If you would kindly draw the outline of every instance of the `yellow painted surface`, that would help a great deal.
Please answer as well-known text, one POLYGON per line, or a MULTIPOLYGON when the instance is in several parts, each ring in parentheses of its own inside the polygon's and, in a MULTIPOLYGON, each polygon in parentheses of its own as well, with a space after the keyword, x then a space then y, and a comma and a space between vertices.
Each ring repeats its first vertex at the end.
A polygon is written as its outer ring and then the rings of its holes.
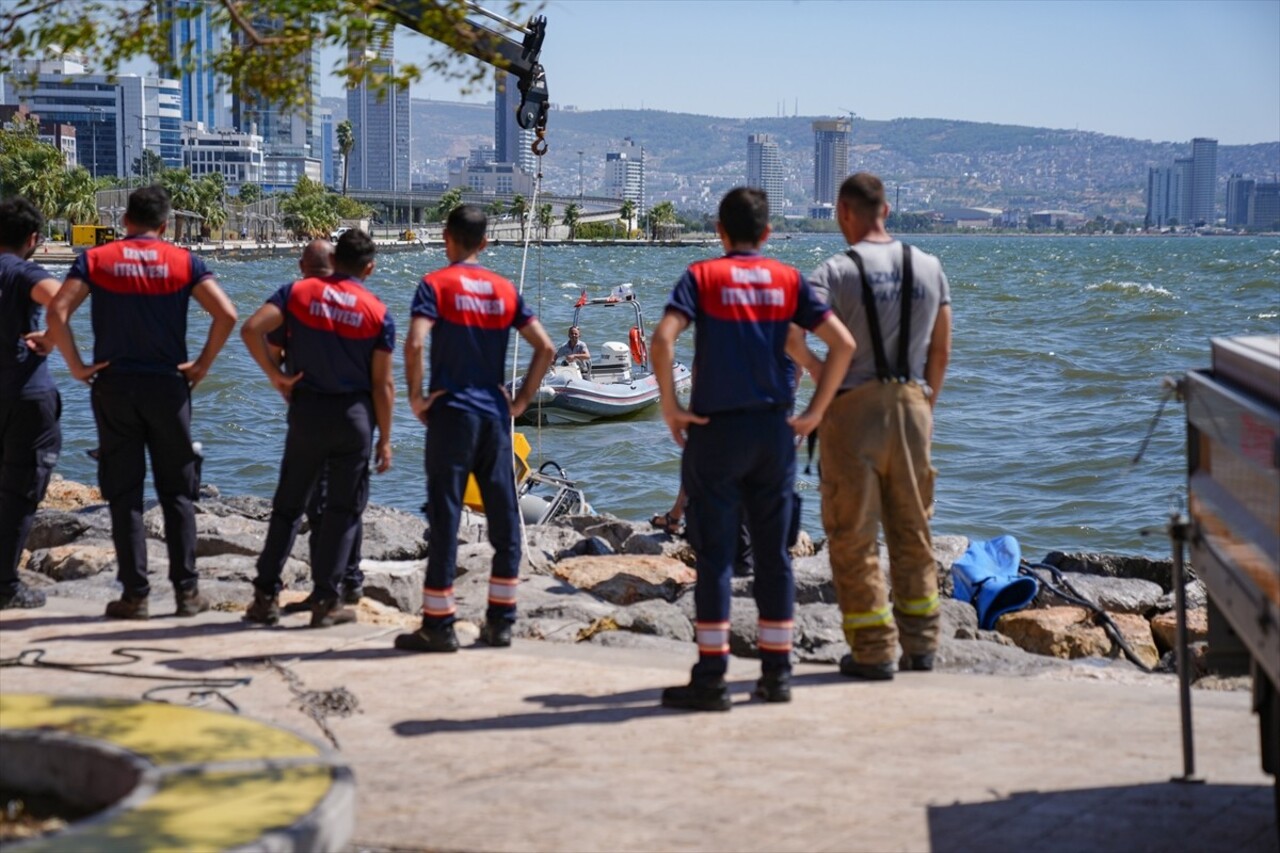
MULTIPOLYGON (((531 469, 527 459, 532 449, 524 433, 514 432, 512 441, 516 484, 520 484, 529 476, 531 469)), ((464 505, 477 512, 483 512, 484 508, 478 484, 473 474, 469 474, 463 498, 464 505)))
POLYGON ((107 853, 141 853, 145 851, 215 851, 248 844, 272 829, 288 827, 316 808, 330 786, 330 770, 325 766, 283 769, 277 772, 185 774, 168 777, 159 792, 144 803, 108 824, 69 838, 52 837, 34 849, 44 851, 67 851, 69 842, 74 849, 107 853))
MULTIPOLYGON (((331 787, 332 775, 327 765, 288 768, 176 773, 163 778, 159 791, 142 804, 105 825, 74 837, 73 848, 97 851, 219 850, 247 844, 270 830, 290 826, 314 810, 331 787)), ((0 695, 0 730, 42 729, 103 741, 132 751, 159 766, 197 763, 322 757, 318 747, 286 731, 242 717, 167 704, 95 698, 89 699, 27 694, 0 695)), ((72 839, 55 835, 34 850, 65 851, 72 839)))
POLYGON ((0 695, 0 729, 52 729, 83 737, 106 741, 136 753, 158 765, 199 762, 223 762, 240 760, 320 756, 320 752, 314 745, 286 731, 238 716, 173 705, 96 698, 92 699, 26 694, 0 695))

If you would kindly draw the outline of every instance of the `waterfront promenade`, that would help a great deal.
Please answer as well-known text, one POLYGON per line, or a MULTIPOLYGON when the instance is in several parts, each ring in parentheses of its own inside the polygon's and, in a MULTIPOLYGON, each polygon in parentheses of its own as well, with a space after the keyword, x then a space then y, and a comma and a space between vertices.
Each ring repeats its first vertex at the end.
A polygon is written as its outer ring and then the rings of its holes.
MULTIPOLYGON (((301 695, 346 687, 358 705, 350 716, 320 715, 357 779, 356 827, 350 850, 934 850, 1122 850, 1273 851, 1278 848, 1270 780, 1258 767, 1257 731, 1247 692, 1194 691, 1195 730, 1202 786, 1169 783, 1181 770, 1176 692, 1172 680, 1106 670, 1018 678, 954 673, 905 674, 888 684, 851 683, 829 667, 801 665, 793 704, 767 705, 748 699, 759 664, 735 658, 729 671, 736 705, 729 714, 686 714, 658 708, 660 688, 684 680, 692 654, 518 640, 506 651, 473 646, 474 628, 464 624, 460 654, 431 657, 395 652, 390 638, 413 618, 365 601, 359 623, 325 631, 304 630, 305 616, 287 617, 281 630, 247 628, 233 612, 136 623, 102 621, 99 603, 54 597, 43 610, 0 612, 0 658, 43 648, 48 662, 109 662, 118 647, 144 647, 141 662, 86 674, 22 667, 3 669, 3 692, 135 698, 158 684, 125 676, 151 674, 199 679, 249 676, 250 684, 226 693, 242 714, 326 741, 301 695), (262 665, 268 655, 284 669, 262 665)), ((164 694, 181 703, 187 690, 164 694)))

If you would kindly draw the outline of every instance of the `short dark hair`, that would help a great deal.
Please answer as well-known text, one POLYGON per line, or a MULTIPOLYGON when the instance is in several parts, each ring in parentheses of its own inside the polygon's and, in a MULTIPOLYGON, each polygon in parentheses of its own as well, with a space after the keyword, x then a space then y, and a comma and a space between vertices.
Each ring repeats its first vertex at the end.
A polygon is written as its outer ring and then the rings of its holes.
POLYGON ((767 195, 764 191, 753 187, 738 187, 729 191, 720 202, 718 213, 719 221, 731 241, 736 244, 741 243, 759 244, 764 236, 769 224, 769 211, 767 195))
POLYGON ((866 218, 874 220, 880 217, 886 201, 884 183, 876 176, 868 172, 859 172, 846 178, 840 187, 839 200, 843 202, 856 213, 866 218))
POLYGON ((150 229, 158 229, 166 224, 172 209, 171 199, 165 188, 157 183, 133 191, 128 198, 125 216, 134 225, 150 229))
POLYGON ((464 204, 455 208, 447 217, 445 229, 460 248, 469 252, 478 249, 484 240, 487 232, 487 215, 481 206, 470 204, 464 204))
POLYGON ((42 232, 44 225, 44 217, 36 206, 26 198, 19 196, 13 196, 0 202, 0 246, 15 250, 23 249, 31 234, 42 232))
POLYGON ((337 271, 349 275, 360 275, 376 255, 376 246, 372 238, 361 229, 351 228, 340 235, 335 245, 334 266, 337 271))

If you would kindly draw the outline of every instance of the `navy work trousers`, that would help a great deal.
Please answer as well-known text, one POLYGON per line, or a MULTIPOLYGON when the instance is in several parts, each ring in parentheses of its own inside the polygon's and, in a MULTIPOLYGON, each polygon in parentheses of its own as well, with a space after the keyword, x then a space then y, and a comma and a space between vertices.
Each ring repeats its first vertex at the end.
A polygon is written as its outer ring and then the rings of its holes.
POLYGON ((59 426, 61 404, 58 391, 52 390, 27 399, 0 399, 0 594, 12 595, 19 586, 17 567, 37 508, 44 495, 61 450, 61 434, 59 426))
POLYGON ((427 477, 428 558, 424 589, 424 627, 433 628, 452 624, 456 619, 452 588, 456 572, 457 538, 468 474, 475 473, 484 507, 489 541, 495 552, 492 560, 487 615, 488 620, 516 620, 515 588, 521 556, 519 520, 512 461, 512 443, 509 422, 505 419, 487 417, 438 404, 429 409, 424 463, 427 477))
POLYGON ((294 389, 288 413, 288 428, 281 470, 263 551, 258 560, 254 588, 272 596, 280 591, 282 570, 293 546, 302 515, 321 476, 325 477, 325 497, 318 532, 312 540, 311 565, 314 600, 331 602, 339 597, 338 587, 354 545, 368 497, 368 472, 373 430, 373 408, 370 393, 322 394, 306 389, 294 389))
POLYGON ((695 599, 699 660, 692 670, 694 682, 721 679, 727 671, 731 581, 740 546, 740 528, 745 519, 754 559, 754 594, 761 619, 760 656, 765 669, 790 669, 790 634, 794 608, 794 583, 787 543, 792 523, 795 468, 794 434, 786 420, 788 415, 783 409, 713 414, 707 424, 690 426, 682 463, 682 478, 687 494, 687 536, 697 555, 695 599))
POLYGON ((109 369, 98 374, 92 385, 91 400, 99 435, 98 483, 110 510, 119 577, 126 595, 134 599, 149 594, 143 513, 147 454, 150 458, 156 494, 162 510, 169 561, 169 578, 176 588, 188 591, 196 587, 195 551, 196 531, 194 508, 199 486, 199 457, 192 446, 190 430, 191 404, 187 379, 177 372, 170 375, 116 373, 109 369))
MULTIPOLYGON (((312 555, 319 553, 321 523, 327 500, 327 480, 322 471, 307 506, 306 515, 310 529, 309 540, 309 548, 312 555)), ((342 562, 341 585, 347 589, 357 589, 363 586, 364 575, 360 567, 363 538, 363 524, 357 524, 351 551, 346 561, 342 562)), ((368 482, 366 473, 365 491, 368 492, 368 482)))

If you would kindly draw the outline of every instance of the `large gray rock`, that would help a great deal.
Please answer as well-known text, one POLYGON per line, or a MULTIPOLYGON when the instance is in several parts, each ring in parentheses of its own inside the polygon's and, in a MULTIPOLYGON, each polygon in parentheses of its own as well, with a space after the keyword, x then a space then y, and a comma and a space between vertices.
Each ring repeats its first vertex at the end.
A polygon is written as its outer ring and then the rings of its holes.
POLYGON ((793 559, 792 566, 795 583, 797 604, 806 604, 817 603, 832 604, 836 602, 836 597, 828 551, 824 550, 814 555, 793 559))
MULTIPOLYGON (((258 558, 240 554, 220 554, 215 556, 197 558, 196 567, 202 581, 206 579, 228 582, 251 583, 257 575, 256 564, 258 558)), ((286 587, 294 587, 310 580, 310 568, 305 562, 290 558, 285 563, 282 574, 282 581, 286 587)))
POLYGON ((105 514, 84 511, 40 510, 35 514, 25 547, 31 551, 67 545, 83 538, 110 540, 110 519, 105 514))
MULTIPOLYGON (((1172 561, 1168 559, 1154 559, 1146 557, 1108 554, 1080 553, 1068 554, 1056 551, 1048 553, 1043 562, 1065 572, 1074 572, 1118 578, 1136 578, 1156 583, 1166 592, 1172 590, 1172 561)), ((1187 565, 1187 580, 1195 579, 1195 575, 1187 565)))
POLYGON ((363 542, 361 552, 363 558, 380 561, 418 560, 426 556, 427 548, 424 523, 420 517, 400 510, 383 506, 369 505, 363 514, 363 542))
POLYGON ((934 556, 938 566, 938 577, 939 595, 947 599, 954 595, 954 581, 952 573, 952 564, 964 554, 970 543, 969 538, 964 536, 940 535, 932 538, 934 556))
POLYGON ((654 635, 681 642, 690 642, 694 640, 695 634, 693 624, 676 605, 660 600, 642 601, 626 607, 620 607, 613 611, 612 618, 619 629, 638 633, 654 635))
MULTIPOLYGON (((196 515, 196 558, 232 554, 255 556, 260 555, 266 537, 267 523, 235 515, 220 516, 209 514, 196 515)), ((299 536, 295 545, 301 544, 305 548, 305 537, 299 536)), ((164 539, 163 532, 155 538, 164 539)))
POLYGON ((967 602, 951 598, 940 598, 940 636, 947 637, 959 637, 963 634, 963 638, 971 639, 979 635, 979 622, 975 608, 967 602))
POLYGON ((406 613, 415 614, 421 612, 423 598, 424 560, 411 560, 389 561, 365 559, 360 562, 360 568, 364 575, 364 595, 406 613))
POLYGON ((680 641, 657 635, 638 633, 627 630, 597 631, 586 640, 595 645, 613 648, 638 649, 691 656, 696 649, 690 643, 680 641))
POLYGON ((76 543, 34 550, 26 566, 29 570, 60 581, 72 581, 93 576, 116 568, 116 557, 114 547, 110 541, 95 539, 85 539, 76 543))
MULTIPOLYGON (((1065 661, 1029 653, 1017 647, 979 640, 964 640, 944 637, 941 641, 935 659, 935 667, 942 670, 1005 675, 1028 674, 1051 667, 1067 665, 1065 661)), ((906 678, 912 674, 900 676, 906 678)))
POLYGON ((758 629, 759 613, 753 598, 734 598, 731 605, 730 616, 730 653, 741 657, 758 658, 759 654, 756 644, 758 629))
MULTIPOLYGON (((1186 605, 1189 610, 1207 607, 1208 597, 1203 581, 1196 579, 1185 584, 1184 588, 1186 600, 1186 605)), ((1176 606, 1176 591, 1171 590, 1162 596, 1156 603, 1155 608, 1156 612, 1165 612, 1173 610, 1176 606)))
POLYGON ((595 554, 604 553, 611 553, 612 549, 602 540, 585 537, 580 533, 571 527, 557 524, 526 526, 524 556, 532 572, 549 574, 557 561, 571 557, 595 554))
POLYGON ((263 522, 269 521, 272 510, 272 502, 264 498, 252 496, 236 496, 224 497, 219 494, 209 499, 202 497, 197 506, 197 512, 218 516, 239 516, 263 522))
POLYGON ((804 662, 838 663, 839 659, 849 651, 842 628, 842 614, 835 604, 812 603, 797 605, 795 612, 796 631, 795 636, 795 657, 804 662))
MULTIPOLYGON (((1109 612, 1144 614, 1156 608, 1163 594, 1161 587, 1156 583, 1137 578, 1115 577, 1068 572, 1061 572, 1063 580, 1083 598, 1109 612)), ((1042 607, 1066 603, 1062 598, 1052 592, 1046 584, 1057 584, 1055 579, 1049 571, 1037 569, 1035 572, 1042 582, 1035 604, 1042 607)))
POLYGON ((663 556, 678 560, 691 568, 696 565, 696 553, 685 538, 672 536, 664 532, 649 532, 639 531, 630 535, 623 543, 620 552, 628 554, 663 556))

